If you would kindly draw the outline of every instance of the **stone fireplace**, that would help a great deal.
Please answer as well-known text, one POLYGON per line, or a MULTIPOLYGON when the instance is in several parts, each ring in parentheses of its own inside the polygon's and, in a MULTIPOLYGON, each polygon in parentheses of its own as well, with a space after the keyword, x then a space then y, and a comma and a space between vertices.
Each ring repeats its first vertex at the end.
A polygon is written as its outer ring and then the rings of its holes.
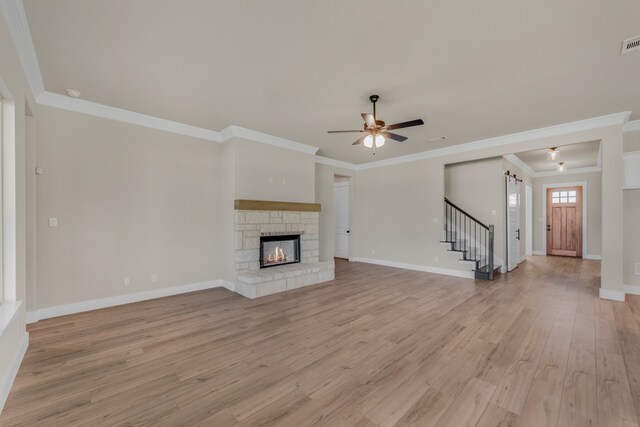
POLYGON ((334 279, 334 261, 319 262, 319 204, 259 201, 249 200, 235 200, 235 211, 236 248, 235 253, 236 275, 236 291, 245 296, 254 298, 334 279))

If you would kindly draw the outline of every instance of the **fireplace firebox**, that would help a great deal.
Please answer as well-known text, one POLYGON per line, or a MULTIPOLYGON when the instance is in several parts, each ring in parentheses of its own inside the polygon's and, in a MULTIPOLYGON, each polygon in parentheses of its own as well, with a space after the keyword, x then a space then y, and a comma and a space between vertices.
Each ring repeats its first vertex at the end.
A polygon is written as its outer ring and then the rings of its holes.
POLYGON ((301 261, 300 254, 300 234, 289 234, 285 235, 266 235, 260 237, 260 268, 265 268, 287 264, 298 263, 301 261))

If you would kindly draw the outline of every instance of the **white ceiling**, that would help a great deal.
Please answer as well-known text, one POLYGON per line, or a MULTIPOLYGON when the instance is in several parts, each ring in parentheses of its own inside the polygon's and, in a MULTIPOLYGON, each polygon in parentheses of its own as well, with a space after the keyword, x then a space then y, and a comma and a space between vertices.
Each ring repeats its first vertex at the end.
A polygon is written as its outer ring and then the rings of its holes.
POLYGON ((557 164, 562 161, 568 169, 577 169, 581 168, 594 167, 598 165, 600 146, 600 141, 592 141, 588 142, 558 147, 560 154, 560 159, 556 161, 547 160, 547 155, 548 149, 534 150, 515 154, 519 159, 530 167, 534 172, 546 172, 555 171, 557 164))
POLYGON ((311 2, 296 0, 182 0, 24 0, 25 7, 46 89, 61 94, 68 87, 83 92, 83 99, 219 131, 229 125, 236 125, 320 147, 321 155, 357 164, 622 111, 633 111, 632 119, 640 117, 639 53, 620 56, 621 40, 640 34, 640 3, 636 0, 538 0, 534 1, 420 0, 327 0, 311 2), (370 151, 352 145, 355 135, 327 135, 326 130, 360 128, 360 113, 370 111, 369 94, 379 93, 378 116, 389 123, 423 117, 427 125, 397 132, 410 138, 404 143, 387 143, 373 158, 370 151), (427 138, 448 135, 446 142, 428 143, 427 138))

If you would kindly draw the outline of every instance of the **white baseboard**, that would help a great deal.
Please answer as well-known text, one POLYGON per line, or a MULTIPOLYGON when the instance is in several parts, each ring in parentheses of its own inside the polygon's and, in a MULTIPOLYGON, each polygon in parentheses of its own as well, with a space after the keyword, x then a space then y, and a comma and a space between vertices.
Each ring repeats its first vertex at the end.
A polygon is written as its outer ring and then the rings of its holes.
POLYGON ((625 293, 635 295, 640 295, 640 285, 624 285, 624 287, 625 293))
POLYGON ((203 290, 219 287, 224 287, 230 290, 234 291, 235 287, 233 283, 222 280, 213 280, 191 284, 157 289, 135 293, 97 299, 39 309, 35 312, 26 312, 26 322, 29 324, 34 323, 40 320, 99 309, 153 299, 203 290))
POLYGON ((587 254, 585 255, 583 255, 583 259, 592 260, 601 260, 601 255, 597 255, 587 254))
POLYGON ((3 409, 10 392, 10 390, 16 377, 29 344, 29 333, 25 333, 22 340, 18 351, 12 363, 9 371, 7 377, 1 380, 0 387, 0 414, 3 409))
POLYGON ((473 279, 474 275, 473 271, 466 271, 450 269, 428 266, 404 263, 377 259, 355 257, 351 259, 355 262, 359 262, 392 267, 438 274, 473 279))
POLYGON ((599 297, 603 299, 616 301, 620 301, 624 302, 625 300, 625 292, 621 291, 617 291, 603 288, 599 288, 599 297))
POLYGON ((533 255, 540 256, 546 256, 546 252, 542 251, 535 251, 534 249, 533 254, 533 255))
POLYGON ((230 282, 223 279, 220 279, 219 282, 220 282, 220 286, 225 288, 233 292, 236 292, 236 287, 235 283, 230 282))

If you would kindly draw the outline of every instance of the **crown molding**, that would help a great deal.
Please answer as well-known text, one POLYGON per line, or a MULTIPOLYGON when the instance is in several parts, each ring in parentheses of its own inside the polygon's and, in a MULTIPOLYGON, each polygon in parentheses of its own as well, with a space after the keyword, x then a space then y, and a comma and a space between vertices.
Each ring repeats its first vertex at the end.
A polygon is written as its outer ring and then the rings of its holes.
POLYGON ((626 134, 626 132, 631 132, 640 131, 640 120, 635 120, 633 121, 628 121, 624 126, 623 130, 626 134))
POLYGON ((316 163, 334 167, 350 170, 357 171, 359 166, 348 162, 347 162, 334 159, 321 156, 316 156, 316 163))
POLYGON ((524 172, 530 176, 533 177, 536 173, 530 166, 520 159, 517 155, 513 154, 508 154, 503 156, 507 161, 511 162, 514 166, 518 167, 524 172))
POLYGON ((230 134, 237 138, 241 138, 270 145, 301 152, 308 154, 315 155, 319 149, 318 147, 311 146, 283 138, 267 134, 242 127, 232 125, 223 130, 222 133, 226 135, 230 134))
POLYGON ((480 140, 422 152, 358 165, 358 170, 363 170, 380 167, 400 164, 414 161, 457 154, 480 149, 491 148, 521 142, 563 135, 582 131, 586 131, 611 126, 624 125, 632 112, 621 112, 603 116, 561 124, 480 140))
POLYGON ((551 171, 537 172, 532 176, 536 178, 538 177, 561 176, 567 175, 578 174, 593 173, 602 172, 601 167, 595 166, 590 167, 578 168, 571 169, 567 169, 563 172, 551 171))
POLYGON ((26 15, 23 4, 21 0, 0 0, 0 9, 2 12, 15 48, 34 99, 45 91, 38 61, 35 51, 26 15))
POLYGON ((224 142, 220 134, 214 131, 143 114, 121 109, 80 99, 73 98, 59 94, 49 92, 45 92, 36 98, 36 102, 41 105, 58 108, 75 112, 141 126, 212 141, 217 142, 224 142))

